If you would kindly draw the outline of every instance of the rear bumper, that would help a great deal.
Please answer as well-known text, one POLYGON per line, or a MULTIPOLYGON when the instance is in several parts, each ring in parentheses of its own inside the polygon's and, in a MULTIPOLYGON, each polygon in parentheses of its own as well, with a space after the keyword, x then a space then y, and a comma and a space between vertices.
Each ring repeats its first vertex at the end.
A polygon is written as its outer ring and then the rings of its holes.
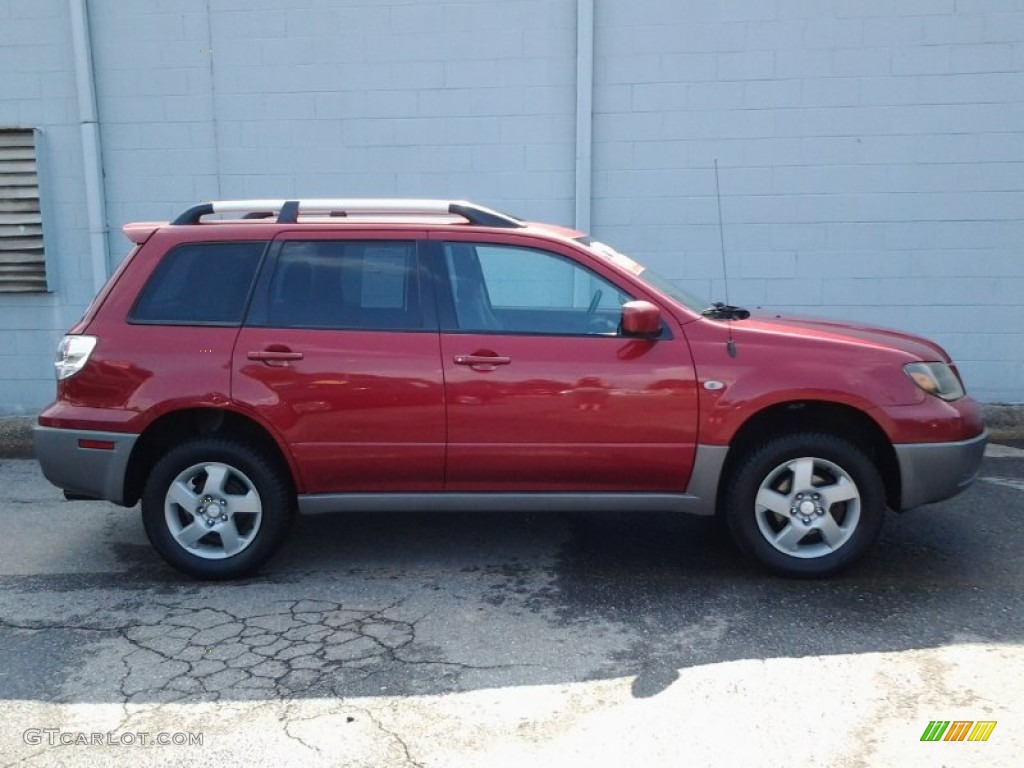
POLYGON ((900 509, 905 510, 950 498, 966 489, 976 478, 983 459, 989 431, 984 430, 979 436, 964 441, 940 443, 898 444, 894 446, 899 463, 901 478, 901 498, 900 509))
POLYGON ((119 504, 124 504, 124 481, 129 458, 138 435, 101 431, 64 429, 36 425, 33 432, 36 453, 44 475, 52 484, 73 494, 107 500, 119 504), (112 444, 111 448, 90 448, 81 446, 79 441, 94 441, 100 444, 112 444))

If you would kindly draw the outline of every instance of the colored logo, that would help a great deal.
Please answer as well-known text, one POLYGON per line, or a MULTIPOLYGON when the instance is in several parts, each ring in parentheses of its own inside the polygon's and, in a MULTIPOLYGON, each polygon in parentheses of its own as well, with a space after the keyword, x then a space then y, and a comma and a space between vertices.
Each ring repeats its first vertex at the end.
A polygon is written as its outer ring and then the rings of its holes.
POLYGON ((998 721, 930 721, 921 737, 920 741, 988 741, 998 721))

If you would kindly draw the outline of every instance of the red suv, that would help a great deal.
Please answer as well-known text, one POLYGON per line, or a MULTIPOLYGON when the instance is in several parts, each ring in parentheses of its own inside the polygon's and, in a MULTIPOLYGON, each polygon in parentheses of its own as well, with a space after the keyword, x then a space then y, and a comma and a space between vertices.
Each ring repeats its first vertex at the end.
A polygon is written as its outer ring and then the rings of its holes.
POLYGON ((256 200, 197 204, 170 223, 130 224, 124 231, 136 246, 59 346, 57 400, 40 414, 34 437, 44 474, 68 496, 140 505, 149 540, 168 562, 194 577, 229 578, 251 573, 279 547, 296 512, 408 509, 666 510, 724 516, 740 548, 777 573, 831 575, 862 557, 878 536, 886 508, 902 510, 951 497, 977 475, 987 437, 981 413, 943 349, 916 336, 856 324, 761 314, 696 299, 617 251, 570 229, 526 222, 470 203, 429 200, 256 200))

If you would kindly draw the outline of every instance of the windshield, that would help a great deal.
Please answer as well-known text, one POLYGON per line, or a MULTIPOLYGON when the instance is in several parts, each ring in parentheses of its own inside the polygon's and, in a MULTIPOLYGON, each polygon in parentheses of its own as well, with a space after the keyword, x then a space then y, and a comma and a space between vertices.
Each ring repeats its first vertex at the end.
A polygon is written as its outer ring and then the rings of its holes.
POLYGON ((660 292, 669 296, 688 308, 696 312, 700 312, 710 305, 708 301, 681 288, 663 276, 644 266, 606 244, 587 237, 582 237, 577 240, 587 246, 597 255, 638 277, 660 292))

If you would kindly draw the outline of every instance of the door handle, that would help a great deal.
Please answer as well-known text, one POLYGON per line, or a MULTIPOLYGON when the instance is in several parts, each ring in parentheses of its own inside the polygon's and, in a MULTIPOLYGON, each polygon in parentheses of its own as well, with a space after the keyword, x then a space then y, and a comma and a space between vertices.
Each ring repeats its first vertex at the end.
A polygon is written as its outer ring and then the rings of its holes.
POLYGON ((511 363, 511 358, 507 356, 489 355, 465 355, 462 354, 454 356, 454 362, 458 365, 464 365, 472 367, 480 367, 490 370, 499 365, 507 365, 511 363))
POLYGON ((286 350, 262 350, 260 351, 250 351, 246 354, 248 359, 254 361, 261 361, 270 364, 281 363, 285 363, 289 361, 303 360, 303 353, 286 350))

